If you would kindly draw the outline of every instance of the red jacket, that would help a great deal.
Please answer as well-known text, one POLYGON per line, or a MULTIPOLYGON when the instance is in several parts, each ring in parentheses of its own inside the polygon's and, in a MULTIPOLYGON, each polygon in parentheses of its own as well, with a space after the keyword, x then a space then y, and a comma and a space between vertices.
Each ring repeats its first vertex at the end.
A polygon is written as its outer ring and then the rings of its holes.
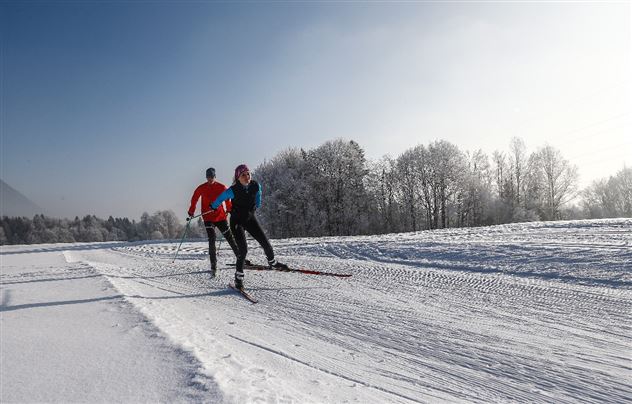
MULTIPOLYGON (((201 195, 202 200, 201 205, 202 213, 210 210, 210 205, 227 187, 223 184, 216 181, 212 184, 206 182, 198 186, 194 192, 191 200, 191 204, 188 212, 190 216, 193 216, 198 201, 201 195)), ((216 222, 226 220, 226 212, 230 212, 232 205, 230 200, 225 200, 226 207, 226 211, 223 203, 214 212, 205 214, 202 216, 204 221, 216 222)))

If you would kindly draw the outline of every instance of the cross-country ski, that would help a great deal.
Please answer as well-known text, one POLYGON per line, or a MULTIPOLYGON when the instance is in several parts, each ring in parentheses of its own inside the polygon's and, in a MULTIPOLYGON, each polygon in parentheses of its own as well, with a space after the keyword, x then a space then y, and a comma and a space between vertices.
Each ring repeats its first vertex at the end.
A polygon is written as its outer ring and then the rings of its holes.
POLYGON ((258 303, 258 301, 253 295, 248 292, 243 288, 237 288, 234 283, 230 283, 229 282, 228 287, 237 292, 242 296, 249 301, 253 303, 258 303))
MULTIPOLYGON (((339 277, 343 278, 353 276, 349 273, 338 273, 327 271, 323 271, 315 270, 304 268, 295 268, 291 267, 281 268, 277 268, 264 265, 250 264, 245 264, 244 269, 248 270, 267 271, 271 271, 290 272, 311 275, 331 276, 335 277, 339 277)), ((230 266, 235 266, 234 264, 230 264, 230 266)))

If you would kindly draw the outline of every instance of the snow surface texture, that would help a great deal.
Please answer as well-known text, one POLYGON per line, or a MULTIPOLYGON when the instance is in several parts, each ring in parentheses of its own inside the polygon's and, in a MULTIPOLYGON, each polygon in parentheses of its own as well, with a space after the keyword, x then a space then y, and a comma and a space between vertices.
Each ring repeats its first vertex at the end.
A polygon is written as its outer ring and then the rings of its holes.
MULTIPOLYGON (((260 301, 254 305, 226 287, 234 274, 232 252, 222 244, 218 279, 210 279, 206 242, 185 242, 176 261, 171 263, 178 243, 120 243, 6 247, 2 249, 2 402, 22 398, 11 392, 22 391, 3 360, 16 345, 29 342, 17 339, 23 329, 6 331, 8 322, 31 332, 42 331, 31 321, 8 318, 16 312, 38 319, 39 304, 23 304, 16 310, 14 287, 30 287, 51 277, 103 277, 116 288, 116 297, 131 303, 141 314, 123 312, 127 322, 147 318, 160 336, 148 348, 162 347, 152 360, 159 361, 164 352, 175 357, 170 373, 181 375, 165 385, 157 375, 152 378, 161 401, 172 401, 174 391, 182 393, 181 401, 266 402, 355 402, 359 403, 434 402, 632 402, 632 219, 536 223, 361 237, 273 240, 277 258, 291 266, 353 274, 350 279, 280 272, 247 271, 245 285, 260 301), (46 264, 27 270, 32 258, 63 255, 66 259, 63 275, 48 273, 46 264), (5 260, 28 256, 11 264, 17 266, 9 273, 5 272, 5 260)), ((251 241, 249 257, 253 262, 266 262, 261 249, 251 241)), ((144 361, 146 349, 130 343, 129 356, 144 361)), ((55 306, 61 322, 70 321, 63 312, 81 304, 55 306)), ((66 359, 94 372, 102 363, 85 364, 78 357, 66 359)), ((35 356, 21 366, 53 368, 35 356)), ((120 401, 124 390, 102 395, 100 401, 120 401)), ((31 300, 40 301, 52 298, 33 286, 31 300)))
MULTIPOLYGON (((221 402, 222 396, 216 384, 198 373, 200 364, 192 355, 173 344, 132 305, 94 268, 82 263, 67 264, 61 249, 70 245, 58 245, 2 248, 2 273, 0 284, 1 303, 0 310, 0 403, 61 402, 93 403, 98 402, 199 402, 215 398, 221 402)), ((93 248, 97 245, 76 245, 75 248, 93 248)))

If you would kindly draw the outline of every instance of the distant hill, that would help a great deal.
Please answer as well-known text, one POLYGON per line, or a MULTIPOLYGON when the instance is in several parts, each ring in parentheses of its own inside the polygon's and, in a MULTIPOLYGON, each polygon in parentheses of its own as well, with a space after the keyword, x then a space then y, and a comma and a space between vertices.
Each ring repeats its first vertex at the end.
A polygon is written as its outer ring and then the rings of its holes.
POLYGON ((21 216, 32 217, 36 214, 45 213, 42 208, 6 183, 0 179, 0 216, 7 216, 12 217, 21 216))

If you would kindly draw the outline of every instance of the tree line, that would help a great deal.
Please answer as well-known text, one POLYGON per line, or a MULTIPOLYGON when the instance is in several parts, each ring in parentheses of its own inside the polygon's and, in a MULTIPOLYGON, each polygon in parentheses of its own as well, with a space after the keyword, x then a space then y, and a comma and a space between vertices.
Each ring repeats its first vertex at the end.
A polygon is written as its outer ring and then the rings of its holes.
MULTIPOLYGON (((26 217, 2 217, 0 224, 0 245, 11 244, 65 243, 82 242, 127 241, 173 239, 181 237, 184 227, 172 211, 159 211, 151 215, 143 213, 139 222, 131 221, 127 218, 114 218, 110 216, 106 221, 93 215, 87 215, 81 219, 76 216, 74 220, 51 218, 40 214, 35 216, 31 219, 26 217)), ((202 221, 198 221, 190 227, 188 234, 192 238, 207 237, 202 221)))
MULTIPOLYGON (((368 161, 361 146, 355 141, 331 140, 311 150, 289 148, 255 168, 253 175, 263 188, 263 204, 257 215, 271 237, 335 236, 392 233, 456 227, 469 227, 528 221, 616 217, 632 217, 632 168, 624 168, 612 177, 595 181, 584 190, 579 190, 577 168, 564 158, 559 150, 547 145, 528 153, 522 139, 513 138, 507 151, 495 151, 491 156, 480 150, 473 152, 463 151, 449 142, 441 140, 410 148, 395 158, 385 156, 377 161, 368 161)), ((159 211, 151 215, 143 213, 139 222, 110 217, 106 221, 90 215, 72 220, 49 218, 39 214, 34 217, 1 218, 0 244, 18 244, 176 239, 182 236, 184 227, 172 211, 159 211)), ((207 237, 201 217, 189 229, 189 238, 207 237)))
POLYGON ((615 217, 632 217, 632 169, 626 167, 609 179, 596 181, 584 191, 578 190, 578 169, 564 158, 559 150, 547 144, 528 154, 524 141, 514 137, 508 151, 496 151, 491 156, 481 151, 465 152, 449 142, 441 140, 410 148, 396 158, 386 156, 375 162, 368 162, 360 145, 353 141, 333 140, 311 150, 290 148, 257 167, 253 175, 263 186, 264 203, 258 215, 273 237, 328 236, 391 233, 457 227, 467 227, 529 221, 615 217))

